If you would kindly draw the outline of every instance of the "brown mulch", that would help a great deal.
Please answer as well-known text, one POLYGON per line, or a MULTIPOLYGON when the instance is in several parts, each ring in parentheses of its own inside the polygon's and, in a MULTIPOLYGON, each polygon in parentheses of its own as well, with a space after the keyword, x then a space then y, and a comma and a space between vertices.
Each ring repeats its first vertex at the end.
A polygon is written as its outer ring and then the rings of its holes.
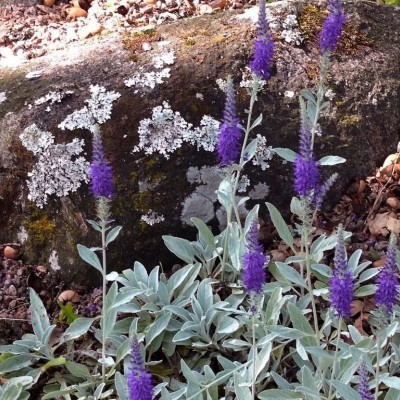
POLYGON ((244 0, 73 0, 69 2, 64 0, 40 0, 34 5, 23 5, 16 0, 12 5, 0 5, 0 66, 17 65, 29 59, 39 57, 53 50, 63 48, 68 44, 94 36, 104 35, 110 32, 125 32, 137 27, 152 25, 156 26, 168 22, 172 22, 182 18, 216 12, 226 9, 237 9, 242 8, 244 4, 255 4, 255 0, 248 1, 244 0))

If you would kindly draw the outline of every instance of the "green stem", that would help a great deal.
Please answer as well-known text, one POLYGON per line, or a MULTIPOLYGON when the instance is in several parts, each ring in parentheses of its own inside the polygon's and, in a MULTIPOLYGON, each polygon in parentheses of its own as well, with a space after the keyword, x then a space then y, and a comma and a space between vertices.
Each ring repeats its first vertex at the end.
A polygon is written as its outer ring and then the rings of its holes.
POLYGON ((253 355, 253 367, 252 386, 252 400, 255 400, 256 392, 256 387, 255 389, 256 383, 256 366, 257 350, 256 346, 255 329, 255 316, 253 313, 252 318, 252 335, 253 355))
POLYGON ((317 131, 317 125, 320 113, 324 98, 325 92, 325 84, 329 63, 329 57, 327 53, 323 53, 325 54, 321 57, 321 61, 320 78, 319 83, 317 87, 317 96, 315 108, 315 115, 313 121, 310 122, 312 123, 311 130, 312 139, 311 142, 311 149, 313 149, 315 139, 315 135, 317 131))
POLYGON ((380 354, 380 348, 381 346, 380 341, 380 337, 378 333, 377 335, 377 357, 376 361, 375 378, 376 383, 375 392, 375 400, 378 400, 379 390, 379 372, 380 354))
MULTIPOLYGON (((337 339, 335 349, 334 359, 333 363, 332 368, 331 380, 333 380, 335 376, 335 372, 336 368, 337 358, 339 346, 340 334, 340 327, 342 319, 343 318, 339 318, 338 325, 337 335, 337 339)), ((331 400, 331 397, 333 385, 331 383, 329 386, 328 400, 331 400)))
POLYGON ((318 316, 316 308, 315 299, 313 293, 313 291, 311 279, 311 267, 309 250, 308 233, 308 229, 306 228, 304 232, 305 238, 305 242, 306 264, 306 278, 308 290, 310 294, 311 298, 312 309, 314 322, 314 327, 316 334, 317 341, 319 347, 320 341, 320 336, 318 322, 318 316))
POLYGON ((105 383, 106 367, 105 363, 106 353, 106 339, 107 341, 106 332, 106 321, 107 317, 106 302, 106 273, 107 275, 106 268, 106 225, 107 221, 103 220, 101 222, 102 251, 102 262, 103 274, 102 297, 103 302, 102 307, 102 357, 103 361, 102 366, 102 382, 105 383))

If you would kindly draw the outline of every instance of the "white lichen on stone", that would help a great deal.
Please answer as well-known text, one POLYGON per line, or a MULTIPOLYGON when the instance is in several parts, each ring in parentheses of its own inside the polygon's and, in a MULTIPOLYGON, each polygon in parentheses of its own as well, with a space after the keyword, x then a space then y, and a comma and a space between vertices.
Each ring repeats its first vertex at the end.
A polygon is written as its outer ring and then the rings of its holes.
POLYGON ((294 43, 299 46, 304 40, 302 36, 296 14, 289 14, 282 23, 282 29, 280 37, 283 40, 288 43, 294 43))
POLYGON ((84 101, 88 105, 79 110, 76 110, 57 126, 63 130, 67 129, 71 130, 78 129, 87 129, 93 131, 95 124, 101 124, 110 119, 113 102, 118 99, 121 95, 114 91, 107 91, 103 86, 95 85, 90 85, 91 98, 84 101))
POLYGON ((17 239, 19 243, 23 244, 27 241, 28 237, 28 233, 24 226, 21 226, 18 232, 17 233, 17 239))
POLYGON ((175 55, 173 51, 155 55, 152 60, 153 66, 158 69, 160 69, 164 67, 164 65, 173 65, 175 61, 175 55))
POLYGON ((256 139, 257 137, 257 149, 255 155, 252 160, 253 165, 260 166, 262 170, 266 170, 270 166, 268 162, 268 161, 272 159, 274 152, 273 154, 272 148, 271 146, 267 146, 266 138, 265 137, 260 135, 261 134, 257 134, 256 139))
POLYGON ((78 157, 83 151, 84 141, 76 138, 71 142, 66 144, 54 144, 54 137, 50 132, 42 131, 35 125, 31 125, 30 127, 26 128, 20 136, 22 144, 29 150, 33 152, 38 159, 32 171, 28 173, 27 185, 29 190, 28 199, 36 203, 40 209, 47 203, 48 197, 54 194, 59 197, 65 196, 72 192, 74 192, 80 187, 82 182, 89 182, 89 164, 84 157, 78 157))
POLYGON ((284 96, 289 98, 293 98, 295 96, 295 92, 291 90, 287 90, 284 92, 284 96))
POLYGON ((154 72, 155 71, 147 72, 142 72, 143 68, 139 68, 142 70, 135 74, 130 78, 124 80, 125 85, 128 87, 136 86, 135 87, 143 88, 147 87, 153 90, 157 84, 162 84, 165 80, 165 79, 170 77, 170 68, 165 68, 160 71, 154 72))
POLYGON ((36 124, 32 124, 23 131, 19 137, 24 147, 30 151, 37 155, 42 152, 54 143, 54 137, 51 132, 43 131, 38 128, 36 124))
POLYGON ((201 126, 185 132, 185 136, 183 138, 184 141, 197 146, 197 150, 200 150, 202 147, 205 151, 214 152, 215 148, 217 134, 220 126, 220 122, 208 115, 206 115, 201 118, 200 125, 201 126))
POLYGON ((325 93, 325 97, 329 100, 332 101, 333 99, 336 95, 334 91, 330 88, 328 89, 327 89, 325 93))
POLYGON ((148 224, 148 225, 152 226, 155 224, 165 221, 165 217, 164 216, 159 214, 152 210, 149 210, 146 214, 141 216, 141 220, 148 224))
POLYGON ((189 167, 187 174, 187 179, 189 183, 199 183, 194 192, 186 198, 182 204, 181 220, 188 225, 193 225, 189 218, 196 217, 207 223, 215 216, 214 204, 217 200, 216 190, 218 189, 221 179, 220 175, 221 169, 217 166, 204 166, 199 169, 198 167, 189 167))
POLYGON ((25 78, 29 80, 40 78, 43 72, 42 70, 37 70, 39 71, 32 71, 28 72, 25 76, 25 78))
POLYGON ((58 255, 56 250, 52 250, 48 261, 51 269, 54 271, 58 271, 62 269, 61 268, 59 264, 59 260, 58 255))
POLYGON ((182 146, 183 141, 183 137, 188 136, 191 129, 192 125, 186 122, 181 116, 179 112, 174 112, 171 108, 168 102, 164 101, 162 106, 155 107, 152 111, 152 119, 147 118, 140 121, 138 132, 139 136, 139 144, 133 148, 133 152, 144 150, 145 154, 149 154, 158 153, 164 155, 165 159, 169 159, 170 154, 182 146))
POLYGON ((196 93, 195 97, 200 100, 203 101, 204 99, 204 95, 200 93, 196 93))
POLYGON ((227 81, 225 79, 219 78, 217 80, 216 78, 216 83, 219 88, 222 92, 226 93, 227 87, 227 81))
POLYGON ((5 102, 6 98, 7 100, 6 93, 7 92, 0 92, 0 104, 4 102, 5 102))
POLYGON ((36 105, 40 105, 46 103, 54 104, 55 103, 60 103, 65 97, 74 93, 73 91, 69 90, 67 91, 61 91, 55 92, 57 91, 51 91, 44 96, 34 101, 35 106, 36 105))
MULTIPOLYGON (((242 72, 242 78, 239 85, 242 87, 251 89, 253 86, 253 82, 254 82, 251 70, 247 65, 244 70, 242 72)), ((267 83, 267 81, 263 79, 258 79, 259 84, 259 88, 262 89, 267 83)))
POLYGON ((249 177, 245 174, 242 174, 238 183, 237 191, 241 193, 245 193, 247 191, 247 187, 250 185, 250 181, 249 177))
POLYGON ((249 191, 249 197, 254 200, 261 200, 265 199, 268 195, 270 191, 270 189, 268 185, 267 184, 262 182, 255 185, 253 189, 249 191))

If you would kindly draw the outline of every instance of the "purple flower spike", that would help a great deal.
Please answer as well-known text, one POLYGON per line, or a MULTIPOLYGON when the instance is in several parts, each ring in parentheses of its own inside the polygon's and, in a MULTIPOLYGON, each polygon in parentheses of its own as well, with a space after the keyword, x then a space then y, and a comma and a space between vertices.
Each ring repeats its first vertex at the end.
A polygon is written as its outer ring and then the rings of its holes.
POLYGON ((384 266, 378 276, 377 283, 378 287, 375 296, 376 303, 384 308, 387 315, 391 314, 393 307, 396 302, 397 298, 399 281, 397 276, 398 270, 396 262, 396 237, 392 233, 386 256, 386 260, 384 266))
POLYGON ((344 242, 343 229, 342 225, 339 225, 338 230, 338 242, 335 250, 333 275, 330 281, 330 299, 331 305, 335 310, 337 316, 339 317, 349 316, 351 312, 351 306, 354 295, 354 280, 352 275, 348 269, 347 257, 344 242))
POLYGON ((359 380, 358 390, 357 390, 361 398, 361 400, 374 400, 374 397, 369 389, 368 378, 368 372, 364 362, 359 367, 358 371, 360 382, 359 380))
POLYGON ((335 48, 341 36, 345 19, 340 1, 341 0, 329 0, 329 10, 330 12, 328 16, 325 20, 320 34, 319 41, 322 55, 327 52, 332 52, 335 48))
POLYGON ((318 166, 317 162, 313 158, 311 143, 311 130, 306 116, 302 115, 302 122, 300 132, 300 146, 299 153, 295 160, 295 180, 294 184, 295 190, 300 197, 312 196, 315 192, 318 186, 320 180, 318 166))
POLYGON ((231 164, 237 162, 240 154, 242 133, 239 124, 239 120, 236 114, 236 102, 235 93, 232 81, 229 77, 227 83, 226 99, 223 124, 221 125, 217 139, 217 151, 221 167, 222 166, 226 166, 231 164))
POLYGON ((140 347, 138 342, 135 338, 132 343, 131 350, 131 371, 128 375, 127 380, 129 395, 129 400, 152 400, 153 394, 152 377, 150 373, 146 371, 143 359, 140 351, 140 347))
POLYGON ((102 142, 100 134, 96 131, 93 135, 93 149, 92 162, 90 166, 91 185, 91 189, 94 197, 103 197, 111 199, 113 196, 113 181, 112 168, 107 164, 105 156, 102 142))
POLYGON ((248 242, 247 247, 248 251, 244 256, 244 269, 242 279, 245 287, 248 292, 259 293, 262 291, 262 286, 266 279, 266 270, 265 272, 264 267, 270 259, 263 254, 263 248, 258 239, 259 233, 259 228, 257 222, 253 221, 248 234, 247 240, 248 242))
POLYGON ((274 44, 272 40, 268 29, 268 25, 266 19, 266 0, 260 0, 259 4, 258 23, 258 36, 255 42, 255 48, 253 60, 250 64, 250 68, 253 73, 259 77, 266 80, 270 79, 271 73, 271 66, 273 58, 274 52, 274 44))

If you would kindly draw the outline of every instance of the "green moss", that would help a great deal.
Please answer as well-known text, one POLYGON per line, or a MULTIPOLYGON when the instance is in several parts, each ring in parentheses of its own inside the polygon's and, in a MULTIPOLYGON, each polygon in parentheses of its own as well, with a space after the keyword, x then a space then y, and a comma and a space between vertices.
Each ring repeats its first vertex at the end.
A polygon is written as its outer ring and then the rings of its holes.
POLYGON ((27 231, 29 240, 34 243, 36 247, 45 247, 51 237, 54 233, 56 228, 55 224, 49 217, 46 212, 46 211, 39 209, 32 205, 31 211, 30 218, 26 219, 23 224, 27 231), (36 210, 32 210, 33 206, 36 210))
MULTIPOLYGON (((328 14, 326 7, 322 9, 315 5, 307 4, 301 10, 298 17, 301 33, 306 42, 312 42, 317 41, 325 19, 328 14)), ((373 40, 369 38, 366 34, 358 29, 356 24, 354 24, 349 18, 345 24, 343 33, 336 50, 337 53, 349 55, 356 55, 363 46, 370 46, 373 44, 373 40)))
POLYGON ((142 50, 143 43, 148 42, 152 42, 157 41, 162 37, 158 33, 155 28, 146 29, 132 32, 125 35, 122 40, 123 47, 131 53, 129 58, 134 62, 138 61, 138 57, 137 52, 142 50))
POLYGON ((345 101, 342 99, 335 99, 334 101, 334 105, 338 107, 339 107, 345 104, 345 101))
POLYGON ((360 116, 356 115, 344 115, 341 120, 341 122, 345 125, 355 125, 359 123, 360 121, 360 116))
POLYGON ((187 46, 192 46, 196 44, 196 42, 194 38, 192 37, 188 37, 183 39, 183 43, 187 46))
POLYGON ((220 43, 226 41, 226 37, 222 34, 220 33, 216 35, 213 39, 214 42, 216 43, 220 43))
POLYGON ((150 205, 152 202, 152 194, 148 191, 144 191, 146 192, 136 193, 132 196, 133 204, 136 210, 146 213, 147 212, 151 209, 150 205))

